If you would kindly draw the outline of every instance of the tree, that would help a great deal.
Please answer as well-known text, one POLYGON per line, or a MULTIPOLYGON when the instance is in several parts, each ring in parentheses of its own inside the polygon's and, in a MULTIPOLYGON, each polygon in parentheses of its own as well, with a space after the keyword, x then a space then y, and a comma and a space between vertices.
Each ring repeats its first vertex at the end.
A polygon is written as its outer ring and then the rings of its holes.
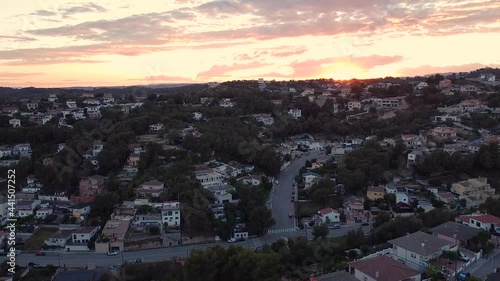
POLYGON ((266 228, 271 226, 275 224, 275 221, 270 210, 265 206, 259 206, 257 207, 251 211, 248 223, 249 229, 250 232, 260 234, 258 235, 263 235, 266 228))
POLYGON ((375 222, 373 223, 373 227, 376 228, 383 225, 384 223, 388 222, 392 219, 391 214, 387 211, 380 211, 375 218, 375 222))
POLYGON ((322 224, 318 226, 314 226, 312 232, 314 239, 321 238, 323 238, 327 236, 329 232, 329 228, 328 228, 327 224, 322 224))

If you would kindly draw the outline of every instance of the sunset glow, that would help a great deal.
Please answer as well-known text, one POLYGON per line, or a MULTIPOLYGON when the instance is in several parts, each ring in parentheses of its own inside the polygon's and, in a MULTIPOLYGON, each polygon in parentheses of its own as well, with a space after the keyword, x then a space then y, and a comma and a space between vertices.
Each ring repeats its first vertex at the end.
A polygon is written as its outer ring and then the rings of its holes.
POLYGON ((226 0, 216 1, 194 0, 148 1, 116 0, 74 1, 70 2, 55 0, 18 0, 15 5, 5 5, 0 12, 0 86, 25 87, 138 85, 168 83, 195 83, 257 78, 285 80, 293 79, 324 78, 340 79, 422 75, 440 72, 467 71, 486 66, 500 67, 500 20, 500 2, 487 0, 420 1, 312 0, 226 0))

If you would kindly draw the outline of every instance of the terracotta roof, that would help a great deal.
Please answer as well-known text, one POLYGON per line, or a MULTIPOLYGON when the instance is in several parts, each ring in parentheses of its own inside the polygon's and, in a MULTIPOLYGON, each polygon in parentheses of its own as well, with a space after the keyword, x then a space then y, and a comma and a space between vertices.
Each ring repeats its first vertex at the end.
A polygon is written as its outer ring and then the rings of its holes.
POLYGON ((413 277, 419 275, 419 272, 393 259, 383 255, 372 258, 363 260, 352 261, 349 265, 357 270, 358 270, 378 281, 398 281, 413 277))
POLYGON ((335 212, 336 214, 336 211, 331 208, 325 208, 318 211, 318 213, 322 215, 331 214, 329 213, 335 212))
POLYGON ((443 193, 439 193, 436 195, 444 199, 449 199, 456 198, 456 195, 453 194, 449 192, 445 192, 443 193))
POLYGON ((368 192, 385 192, 385 186, 383 185, 379 185, 377 186, 372 186, 368 188, 368 192))
POLYGON ((489 214, 473 214, 471 215, 467 215, 459 216, 458 219, 459 220, 469 223, 471 218, 475 220, 479 221, 483 223, 487 223, 500 224, 500 218, 497 217, 489 214))

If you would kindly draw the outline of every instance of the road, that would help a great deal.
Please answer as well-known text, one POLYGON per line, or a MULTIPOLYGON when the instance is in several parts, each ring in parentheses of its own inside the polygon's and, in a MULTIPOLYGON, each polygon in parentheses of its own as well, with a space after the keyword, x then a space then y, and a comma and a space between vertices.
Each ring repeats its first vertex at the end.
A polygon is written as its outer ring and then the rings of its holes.
POLYGON ((490 253, 488 257, 483 257, 482 259, 478 260, 476 264, 471 266, 468 270, 471 274, 482 279, 483 280, 498 267, 500 267, 500 250, 496 249, 494 252, 490 253))
MULTIPOLYGON (((107 267, 115 265, 119 265, 124 261, 136 258, 143 258, 144 262, 150 262, 166 260, 170 260, 175 257, 179 257, 183 258, 188 257, 193 250, 204 249, 212 246, 219 245, 226 247, 233 245, 254 249, 265 244, 269 244, 283 237, 289 238, 294 237, 305 236, 305 230, 298 231, 279 234, 271 234, 261 237, 250 239, 243 242, 239 242, 232 244, 225 242, 220 242, 209 244, 204 244, 183 246, 168 248, 161 248, 146 250, 120 253, 115 256, 108 256, 103 253, 86 252, 76 253, 67 252, 57 253, 49 253, 45 256, 36 256, 33 254, 21 254, 16 257, 16 262, 18 265, 25 266, 30 262, 36 262, 42 265, 52 264, 56 266, 77 267, 83 267, 88 266, 89 268, 98 267, 107 267)), ((343 226, 339 229, 330 231, 329 237, 335 237, 345 235, 351 230, 356 230, 361 226, 359 225, 343 226)), ((308 238, 310 241, 313 237, 310 230, 308 230, 308 238)), ((363 227, 363 230, 368 233, 368 227, 363 227)), ((2 261, 7 258, 3 255, 0 259, 2 261)))
MULTIPOLYGON (((289 218, 289 213, 293 213, 294 207, 294 203, 291 202, 292 194, 292 184, 299 171, 305 164, 306 160, 310 160, 318 157, 321 153, 321 151, 311 151, 307 155, 303 155, 303 157, 293 160, 290 165, 279 174, 276 178, 280 184, 274 184, 273 189, 270 196, 270 200, 267 202, 267 206, 271 209, 273 217, 277 223, 271 227, 269 233, 284 233, 292 231, 295 227, 295 222, 293 218, 289 218)), ((296 191, 294 198, 297 199, 298 194, 296 191)))

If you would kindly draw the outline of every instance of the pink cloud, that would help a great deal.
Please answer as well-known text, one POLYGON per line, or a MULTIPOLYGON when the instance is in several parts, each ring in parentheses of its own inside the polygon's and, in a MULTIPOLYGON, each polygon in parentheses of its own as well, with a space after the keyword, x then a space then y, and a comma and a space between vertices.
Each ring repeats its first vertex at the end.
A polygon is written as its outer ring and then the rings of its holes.
POLYGON ((268 66, 270 64, 265 64, 258 62, 252 62, 250 63, 244 64, 222 65, 216 65, 212 66, 209 70, 202 72, 197 75, 198 78, 221 77, 229 76, 229 74, 228 73, 233 71, 250 69, 259 68, 264 66, 268 66))

